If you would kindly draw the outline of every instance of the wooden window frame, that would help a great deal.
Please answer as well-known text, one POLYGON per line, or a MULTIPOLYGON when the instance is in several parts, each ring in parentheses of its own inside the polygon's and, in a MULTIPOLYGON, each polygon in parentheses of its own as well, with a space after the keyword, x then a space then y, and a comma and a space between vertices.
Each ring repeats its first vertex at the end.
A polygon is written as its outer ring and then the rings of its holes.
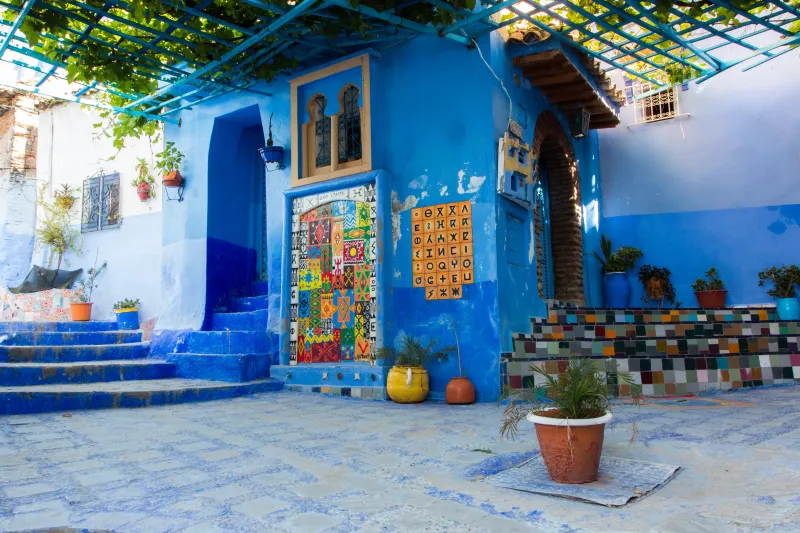
POLYGON ((290 80, 292 143, 291 158, 292 170, 291 187, 298 187, 372 170, 370 101, 371 97, 370 82, 370 54, 364 54, 290 80), (331 123, 331 165, 318 169, 310 163, 316 159, 316 150, 309 152, 308 147, 316 144, 310 141, 313 136, 313 117, 309 123, 299 124, 298 90, 300 86, 359 66, 361 67, 362 79, 361 93, 362 103, 360 107, 361 123, 362 159, 343 163, 338 163, 338 123, 339 113, 330 115, 331 123), (300 148, 302 146, 303 158, 300 162, 300 148), (310 152, 315 155, 309 160, 310 152))

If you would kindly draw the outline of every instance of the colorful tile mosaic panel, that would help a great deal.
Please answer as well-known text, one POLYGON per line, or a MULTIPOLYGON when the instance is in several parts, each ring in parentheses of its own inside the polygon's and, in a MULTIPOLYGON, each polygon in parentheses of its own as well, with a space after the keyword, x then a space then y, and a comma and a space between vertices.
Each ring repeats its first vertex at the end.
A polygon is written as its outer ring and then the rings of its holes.
POLYGON ((0 317, 6 321, 71 321, 70 308, 71 301, 76 300, 78 289, 52 289, 35 293, 14 294, 0 287, 0 317))
POLYGON ((472 216, 470 201, 465 201, 412 209, 412 286, 425 289, 426 300, 460 299, 463 295, 464 286, 474 283, 472 216))
POLYGON ((774 306, 766 308, 739 308, 712 310, 690 309, 671 309, 667 310, 649 309, 614 310, 581 308, 569 309, 550 309, 547 319, 534 319, 536 323, 547 324, 636 324, 659 323, 714 322, 766 322, 779 320, 774 306))
POLYGON ((317 393, 326 395, 348 397, 365 400, 386 400, 386 396, 385 389, 381 387, 348 387, 326 386, 290 385, 286 385, 284 390, 306 393, 317 393))
POLYGON ((292 261, 290 322, 290 364, 338 362, 342 360, 369 361, 376 345, 376 328, 371 327, 376 319, 376 282, 374 261, 377 256, 375 243, 376 193, 374 183, 364 186, 294 199, 292 218, 292 261))
POLYGON ((800 322, 720 322, 684 324, 618 324, 596 325, 544 325, 532 320, 532 331, 535 338, 545 340, 605 339, 644 338, 696 338, 719 337, 754 336, 800 335, 800 322))

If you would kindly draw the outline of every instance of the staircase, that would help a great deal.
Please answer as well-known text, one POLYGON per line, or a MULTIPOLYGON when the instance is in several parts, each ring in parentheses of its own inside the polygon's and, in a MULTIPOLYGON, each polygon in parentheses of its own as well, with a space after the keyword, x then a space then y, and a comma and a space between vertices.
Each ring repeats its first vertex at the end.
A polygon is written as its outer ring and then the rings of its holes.
MULTIPOLYGON (((118 331, 116 322, 0 322, 0 415, 33 413, 51 411, 124 407, 139 407, 219 399, 282 389, 282 383, 268 378, 270 361, 268 350, 271 341, 266 331, 266 295, 238 299, 236 312, 214 315, 214 331, 182 332, 178 350, 167 357, 154 358, 140 331, 118 331)), ((254 288, 266 292, 258 283, 254 288)))
MULTIPOLYGON (((514 352, 504 355, 503 381, 515 389, 528 389, 539 384, 541 378, 535 378, 529 368, 531 364, 542 365, 554 376, 564 372, 570 355, 586 356, 595 359, 598 371, 615 370, 628 373, 647 396, 664 396, 692 394, 715 389, 730 389, 791 383, 800 380, 800 322, 779 321, 774 308, 753 307, 715 310, 688 309, 668 310, 642 309, 611 310, 580 308, 551 308, 546 319, 531 319, 531 334, 513 334, 512 339, 514 352)), ((609 385, 615 395, 630 395, 630 387, 610 380, 609 385)))

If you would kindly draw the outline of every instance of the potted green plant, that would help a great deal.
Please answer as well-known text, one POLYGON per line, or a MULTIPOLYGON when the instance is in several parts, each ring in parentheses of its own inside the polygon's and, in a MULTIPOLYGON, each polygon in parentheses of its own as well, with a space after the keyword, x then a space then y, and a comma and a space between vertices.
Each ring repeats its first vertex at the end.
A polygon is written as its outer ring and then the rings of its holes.
POLYGON ((724 289, 724 284, 718 275, 717 269, 713 267, 705 273, 706 279, 698 278, 692 286, 692 288, 695 293, 698 303, 702 309, 706 309, 721 308, 725 306, 726 295, 728 291, 724 289))
POLYGON ((38 193, 37 203, 43 214, 37 223, 35 240, 37 247, 48 247, 51 252, 50 263, 54 255, 57 257, 56 272, 60 269, 65 253, 71 251, 77 255, 81 255, 81 234, 79 229, 73 226, 69 211, 70 205, 66 202, 59 201, 58 196, 51 204, 46 197, 46 187, 42 187, 38 193))
POLYGON ((794 264, 777 267, 772 267, 758 273, 759 279, 759 286, 763 286, 768 281, 773 282, 773 288, 766 293, 776 299, 776 304, 778 315, 781 320, 800 320, 800 304, 797 298, 796 286, 800 281, 800 267, 794 264))
POLYGON ((631 397, 635 400, 641 396, 641 386, 634 383, 630 375, 613 371, 606 373, 599 372, 590 358, 571 357, 565 372, 557 376, 548 374, 543 364, 530 366, 535 378, 539 377, 543 386, 536 389, 534 400, 526 400, 521 390, 506 390, 504 397, 508 399, 500 432, 502 436, 514 438, 518 431, 518 425, 524 418, 534 424, 544 463, 551 478, 558 483, 579 484, 596 480, 602 452, 605 425, 612 419, 607 382, 617 382, 630 388, 631 397))
POLYGON ((601 239, 601 249, 603 257, 596 252, 591 253, 601 264, 601 271, 605 277, 605 289, 606 305, 611 308, 628 308, 631 290, 631 286, 627 276, 627 271, 633 268, 637 260, 641 258, 643 254, 638 248, 624 246, 612 253, 612 242, 603 235, 601 239))
POLYGON ((79 283, 80 290, 76 294, 77 301, 71 303, 71 316, 73 321, 89 321, 91 318, 92 306, 93 304, 91 300, 94 289, 97 287, 97 278, 107 267, 106 261, 99 267, 97 267, 97 258, 96 258, 94 267, 88 269, 86 277, 81 279, 79 283))
POLYGON ((136 177, 131 181, 131 185, 137 189, 137 193, 141 201, 145 202, 150 198, 155 196, 155 179, 151 172, 147 162, 144 158, 139 157, 136 167, 136 177))
POLYGON ((113 308, 117 318, 118 329, 123 330, 139 330, 139 320, 138 315, 139 299, 124 299, 114 304, 113 308))
POLYGON ((160 170, 163 184, 167 187, 180 187, 183 183, 184 179, 180 172, 180 167, 185 156, 176 148, 174 142, 169 141, 165 143, 165 147, 163 151, 156 154, 157 159, 156 168, 160 170))
POLYGON ((77 199, 76 190, 68 184, 62 184, 61 189, 54 191, 54 203, 65 211, 70 210, 74 204, 75 200, 77 199))
POLYGON ((660 309, 667 300, 670 304, 680 306, 680 303, 675 301, 676 296, 676 292, 670 278, 671 274, 670 270, 666 268, 661 268, 646 264, 641 266, 638 273, 638 278, 644 288, 645 296, 642 297, 643 302, 647 304, 655 301, 660 309))
POLYGON ((474 385, 469 378, 463 375, 460 354, 460 345, 457 332, 455 320, 452 316, 448 316, 452 326, 456 344, 455 349, 457 356, 459 375, 450 379, 445 391, 445 399, 448 404, 455 405, 462 405, 474 403, 476 398, 474 385))
POLYGON ((404 334, 399 341, 399 349, 384 346, 378 349, 375 357, 384 365, 391 366, 387 379, 387 393, 392 400, 398 403, 419 403, 424 401, 429 391, 429 378, 427 370, 424 368, 425 364, 434 359, 447 359, 446 352, 434 352, 433 348, 436 343, 433 339, 426 344, 419 338, 404 334))
MULTIPOLYGON (((272 120, 274 113, 270 115, 269 128, 269 132, 266 147, 260 148, 258 151, 266 166, 271 163, 277 163, 278 167, 276 168, 281 168, 282 166, 284 154, 284 148, 281 146, 274 146, 274 143, 272 135, 272 120)), ((270 170, 277 170, 274 168, 270 170)))

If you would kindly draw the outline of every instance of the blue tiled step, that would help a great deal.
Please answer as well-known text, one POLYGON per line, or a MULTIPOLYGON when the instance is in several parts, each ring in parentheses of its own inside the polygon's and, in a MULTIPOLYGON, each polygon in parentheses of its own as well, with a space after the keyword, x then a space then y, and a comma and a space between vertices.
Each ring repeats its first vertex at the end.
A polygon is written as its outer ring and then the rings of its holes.
POLYGON ((83 332, 114 331, 118 329, 116 321, 99 321, 77 322, 66 321, 58 322, 27 322, 9 321, 7 322, 0 322, 0 332, 20 332, 27 331, 50 332, 83 332))
POLYGON ((28 331, 24 332, 7 333, 0 336, 0 345, 7 346, 56 346, 79 345, 105 345, 142 342, 142 331, 107 331, 65 332, 50 332, 28 331))
POLYGON ((0 414, 6 415, 82 409, 129 408, 214 400, 272 391, 278 391, 283 387, 281 382, 269 379, 237 383, 230 383, 201 380, 174 379, 75 384, 45 385, 22 387, 0 387, 0 414))
POLYGON ((59 362, 64 363, 82 361, 98 361, 140 359, 148 356, 148 343, 133 343, 131 344, 95 345, 85 346, 0 346, 0 362, 16 363, 33 362, 59 362))
POLYGON ((726 337, 800 335, 800 322, 709 322, 703 323, 635 324, 610 324, 598 325, 592 324, 558 325, 533 323, 532 328, 532 336, 537 340, 602 340, 625 339, 665 339, 726 337))
POLYGON ((272 338, 264 331, 260 332, 250 331, 193 331, 189 332, 181 332, 173 353, 215 354, 269 353, 272 338))
POLYGON ((232 302, 233 312, 241 312, 261 310, 266 310, 269 306, 269 296, 265 295, 258 295, 258 296, 234 298, 232 302))
POLYGON ((247 312, 214 313, 212 317, 212 330, 217 331, 266 331, 269 314, 267 309, 247 312))
POLYGON ((176 377, 176 366, 169 362, 147 359, 127 360, 63 363, 0 363, 0 386, 19 386, 53 384, 85 383, 162 379, 176 377))
POLYGON ((233 382, 244 381, 250 381, 269 377, 270 366, 273 358, 268 354, 213 354, 177 353, 168 355, 166 359, 177 366, 177 375, 182 378, 201 379, 208 379, 233 382))
POLYGON ((268 281, 262 281, 260 282, 254 282, 251 286, 251 290, 252 294, 256 296, 263 295, 269 295, 269 285, 268 281))

